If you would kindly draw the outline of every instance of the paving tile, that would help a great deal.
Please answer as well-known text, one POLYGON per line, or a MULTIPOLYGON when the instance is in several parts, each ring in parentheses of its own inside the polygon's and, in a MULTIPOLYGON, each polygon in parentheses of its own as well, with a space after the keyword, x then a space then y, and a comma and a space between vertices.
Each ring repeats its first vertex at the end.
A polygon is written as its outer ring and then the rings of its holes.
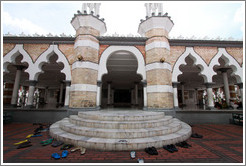
MULTIPOLYGON (((179 152, 171 153, 162 148, 157 149, 160 155, 152 156, 144 152, 144 150, 137 150, 135 159, 130 159, 130 151, 118 151, 114 152, 98 150, 87 149, 85 155, 80 155, 79 151, 73 153, 69 153, 68 157, 63 159, 57 160, 51 158, 51 153, 63 153, 59 146, 55 148, 50 145, 42 146, 39 142, 46 139, 49 137, 49 132, 42 132, 43 137, 36 137, 30 138, 33 146, 17 150, 13 143, 24 140, 27 135, 32 133, 39 126, 26 123, 12 123, 3 125, 3 164, 8 163, 137 163, 137 158, 143 158, 145 163, 208 163, 212 166, 212 163, 243 163, 243 127, 229 124, 227 125, 210 124, 196 125, 192 125, 192 132, 203 135, 203 139, 194 138, 190 138, 186 141, 193 146, 189 148, 184 148, 178 147, 179 152)), ((104 145, 98 145, 100 146, 104 147, 104 145)))

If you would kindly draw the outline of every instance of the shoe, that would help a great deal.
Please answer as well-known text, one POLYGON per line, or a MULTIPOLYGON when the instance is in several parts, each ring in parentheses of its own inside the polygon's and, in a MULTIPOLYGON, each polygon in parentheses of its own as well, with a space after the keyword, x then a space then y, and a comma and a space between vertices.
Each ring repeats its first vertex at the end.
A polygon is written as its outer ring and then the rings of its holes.
POLYGON ((34 133, 41 131, 39 130, 43 130, 43 125, 41 125, 33 131, 36 132, 34 133))
POLYGON ((151 155, 153 155, 153 152, 151 148, 149 147, 147 148, 145 148, 145 152, 151 155))
POLYGON ((51 146, 53 147, 57 147, 65 143, 61 141, 56 141, 54 142, 53 142, 51 146))
POLYGON ((171 153, 175 152, 174 151, 171 146, 172 145, 167 145, 163 146, 164 149, 171 153))
POLYGON ((82 147, 80 148, 81 152, 81 155, 84 155, 86 151, 86 148, 82 147))
POLYGON ((191 147, 193 147, 185 141, 184 141, 182 142, 184 146, 191 147))
POLYGON ((68 153, 67 149, 66 151, 65 149, 62 153, 62 158, 63 158, 67 157, 68 153))
POLYGON ((29 138, 33 136, 33 134, 29 134, 29 135, 25 137, 28 138, 29 138))
POLYGON ((80 147, 76 147, 72 149, 69 151, 74 152, 81 149, 80 147))
POLYGON ((171 144, 170 146, 173 151, 175 152, 179 151, 178 150, 174 144, 171 144))
POLYGON ((133 160, 136 156, 136 152, 135 151, 131 151, 130 154, 130 155, 133 160))
POLYGON ((52 157, 56 159, 60 159, 60 157, 58 153, 54 153, 53 152, 52 157))
POLYGON ((153 155, 158 155, 158 153, 157 149, 153 146, 151 148, 152 152, 153 150, 153 155))
POLYGON ((43 135, 38 134, 40 135, 37 134, 35 135, 30 136, 33 137, 39 137, 43 135))
POLYGON ((66 150, 73 147, 73 145, 69 144, 64 144, 61 148, 61 150, 66 150))
POLYGON ((144 163, 144 160, 142 159, 138 159, 138 163, 144 163))
POLYGON ((49 138, 49 139, 41 141, 40 143, 43 144, 43 143, 50 142, 52 140, 53 142, 53 138, 49 138))
POLYGON ((196 133, 195 133, 190 136, 193 138, 203 138, 203 136, 196 133))
POLYGON ((14 145, 18 145, 24 143, 24 142, 28 142, 30 140, 27 139, 16 143, 14 143, 14 145))
POLYGON ((182 142, 179 143, 175 143, 177 144, 175 145, 183 148, 187 148, 189 147, 182 142))
POLYGON ((53 138, 51 139, 49 139, 45 141, 42 143, 41 142, 42 146, 45 146, 51 144, 53 140, 53 138))
POLYGON ((24 148, 32 146, 31 142, 29 141, 27 142, 23 142, 25 143, 19 144, 20 145, 16 148, 19 149, 24 148))

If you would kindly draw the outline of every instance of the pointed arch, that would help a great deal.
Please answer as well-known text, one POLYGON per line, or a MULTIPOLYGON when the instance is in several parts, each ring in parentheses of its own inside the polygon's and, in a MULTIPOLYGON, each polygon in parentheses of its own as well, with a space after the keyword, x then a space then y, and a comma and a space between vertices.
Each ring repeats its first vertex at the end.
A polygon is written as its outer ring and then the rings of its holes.
POLYGON ((194 62, 194 64, 198 66, 201 70, 200 75, 203 77, 205 82, 212 82, 212 78, 211 74, 217 74, 212 70, 210 70, 208 66, 202 58, 194 51, 193 47, 186 47, 186 51, 179 57, 175 64, 173 68, 172 78, 172 82, 177 82, 178 78, 178 76, 182 74, 182 73, 179 68, 182 65, 186 65, 185 58, 189 56, 194 62))
POLYGON ((109 47, 105 49, 105 50, 102 54, 99 63, 98 76, 98 80, 101 81, 103 75, 108 73, 108 71, 106 65, 107 61, 111 54, 117 51, 127 51, 132 53, 136 58, 138 63, 137 74, 140 74, 142 76, 143 80, 146 80, 145 63, 142 53, 135 47, 133 46, 109 46, 109 47))
MULTIPOLYGON (((28 68, 33 68, 34 64, 29 54, 24 50, 23 45, 24 44, 16 44, 14 48, 15 49, 13 49, 3 57, 3 73, 8 73, 9 71, 7 70, 7 66, 11 63, 15 63, 15 60, 18 55, 22 55, 23 57, 24 58, 20 61, 23 63, 26 62, 28 64, 28 68)), ((27 70, 26 68, 26 72, 30 73, 28 74, 30 75, 31 73, 27 71, 27 70)))
MULTIPOLYGON (((222 58, 225 62, 225 66, 228 67, 230 66, 234 72, 230 75, 235 77, 238 83, 242 82, 243 78, 243 67, 240 67, 240 65, 233 57, 233 56, 228 53, 225 48, 218 48, 218 52, 212 59, 209 65, 209 68, 213 70, 214 66, 218 66, 220 65, 219 60, 219 58, 222 58)), ((217 74, 215 73, 213 73, 212 77, 217 74)))
POLYGON ((50 45, 50 47, 37 58, 39 59, 36 60, 34 68, 28 68, 27 71, 31 72, 30 79, 31 80, 37 80, 40 73, 43 73, 42 68, 42 67, 44 63, 48 63, 49 61, 50 56, 52 56, 54 54, 58 55, 57 63, 58 62, 59 64, 59 62, 64 64, 64 68, 60 71, 65 74, 66 78, 66 80, 71 80, 71 73, 70 66, 67 59, 63 53, 58 49, 58 45, 50 45), (33 72, 34 71, 36 72, 33 72))

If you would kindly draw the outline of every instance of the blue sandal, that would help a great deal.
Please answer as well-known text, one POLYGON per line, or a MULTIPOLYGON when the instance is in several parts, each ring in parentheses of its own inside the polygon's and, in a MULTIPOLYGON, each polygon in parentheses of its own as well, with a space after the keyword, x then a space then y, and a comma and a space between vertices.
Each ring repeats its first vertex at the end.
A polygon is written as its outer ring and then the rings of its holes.
POLYGON ((67 149, 66 151, 65 149, 62 153, 62 158, 63 158, 67 157, 68 153, 67 149))
POLYGON ((56 159, 60 159, 60 157, 58 153, 54 153, 53 152, 52 157, 56 159))

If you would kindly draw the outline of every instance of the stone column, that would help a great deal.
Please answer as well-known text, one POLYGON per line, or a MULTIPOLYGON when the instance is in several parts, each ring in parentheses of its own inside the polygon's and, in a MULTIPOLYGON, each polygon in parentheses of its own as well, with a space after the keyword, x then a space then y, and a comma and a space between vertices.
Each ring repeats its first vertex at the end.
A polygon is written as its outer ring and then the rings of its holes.
POLYGON ((182 82, 181 85, 182 99, 182 108, 185 104, 184 91, 184 82, 182 82))
POLYGON ((244 101, 243 98, 243 83, 242 82, 240 83, 235 84, 238 85, 240 92, 240 100, 242 103, 242 105, 244 101))
POLYGON ((35 80, 30 80, 28 81, 29 83, 28 98, 26 107, 30 108, 33 107, 33 103, 34 97, 35 87, 37 83, 37 81, 35 80))
POLYGON ((207 87, 207 92, 208 102, 207 109, 212 110, 210 109, 215 109, 214 106, 213 95, 212 86, 215 84, 211 82, 209 83, 205 83, 206 89, 207 87))
POLYGON ((173 91, 171 77, 172 79, 172 70, 170 64, 171 63, 170 59, 170 52, 169 37, 168 35, 174 25, 171 19, 166 15, 164 16, 151 16, 145 20, 141 22, 138 29, 138 33, 142 36, 147 38, 145 46, 146 56, 146 60, 147 94, 147 102, 148 109, 155 109, 168 110, 173 109, 173 91))
POLYGON ((90 14, 83 14, 79 11, 78 14, 75 14, 71 22, 72 25, 76 31, 76 38, 74 44, 74 53, 71 58, 72 62, 72 73, 70 93, 70 100, 69 107, 74 108, 84 108, 88 107, 92 108, 96 108, 97 104, 97 93, 98 89, 97 85, 98 75, 99 47, 100 49, 99 41, 97 37, 100 36, 106 32, 106 26, 103 20, 90 14))
POLYGON ((135 105, 138 106, 138 82, 135 82, 135 105))
POLYGON ((113 82, 108 82, 108 92, 107 105, 110 105, 111 104, 110 100, 111 101, 110 97, 111 95, 111 83, 113 82))
POLYGON ((230 68, 222 68, 218 70, 222 72, 224 86, 224 90, 225 94, 226 102, 229 107, 230 103, 230 94, 228 81, 227 70, 230 68))
POLYGON ((69 98, 70 94, 69 96, 70 90, 71 81, 67 80, 65 81, 64 82, 66 86, 65 97, 64 107, 68 107, 69 105, 69 98))
POLYGON ((63 105, 62 104, 63 90, 63 82, 61 82, 60 87, 59 101, 59 106, 63 105))
POLYGON ((97 81, 97 106, 99 110, 101 106, 101 98, 102 86, 102 82, 101 81, 97 81))
POLYGON ((11 105, 15 107, 17 106, 18 93, 20 84, 20 81, 22 69, 26 68, 25 66, 21 65, 14 65, 17 69, 15 79, 14 86, 11 99, 11 105))
POLYGON ((178 90, 177 85, 180 83, 178 82, 174 82, 172 83, 173 87, 173 96, 174 100, 173 98, 174 103, 174 107, 175 109, 179 109, 178 100, 178 90))
POLYGON ((143 98, 144 102, 144 109, 148 108, 147 107, 147 81, 145 80, 142 81, 143 87, 143 96, 144 100, 143 98))

